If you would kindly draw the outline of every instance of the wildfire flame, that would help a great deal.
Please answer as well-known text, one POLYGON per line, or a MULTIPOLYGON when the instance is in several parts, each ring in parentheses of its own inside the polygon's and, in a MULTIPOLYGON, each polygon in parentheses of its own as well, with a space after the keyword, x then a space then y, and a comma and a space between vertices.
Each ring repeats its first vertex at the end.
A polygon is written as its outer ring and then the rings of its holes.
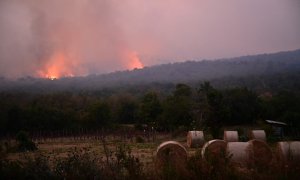
POLYGON ((127 59, 129 59, 129 61, 127 65, 127 68, 130 70, 136 69, 140 69, 144 67, 144 66, 140 60, 137 53, 133 51, 134 52, 129 52, 127 55, 127 59))
POLYGON ((38 71, 38 75, 41 77, 50 79, 52 80, 57 79, 63 77, 70 77, 74 76, 72 72, 72 64, 70 60, 68 59, 64 53, 58 52, 59 53, 55 53, 50 59, 45 66, 46 67, 42 70, 38 71))
MULTIPOLYGON (((78 76, 78 74, 84 74, 85 71, 78 66, 75 61, 64 53, 62 52, 56 52, 51 56, 47 62, 43 67, 41 70, 37 71, 37 74, 39 77, 46 78, 53 80, 63 77, 73 77, 75 72, 78 76)), ((122 58, 124 64, 126 68, 130 70, 143 68, 144 66, 140 60, 137 53, 134 51, 125 51, 122 58)))

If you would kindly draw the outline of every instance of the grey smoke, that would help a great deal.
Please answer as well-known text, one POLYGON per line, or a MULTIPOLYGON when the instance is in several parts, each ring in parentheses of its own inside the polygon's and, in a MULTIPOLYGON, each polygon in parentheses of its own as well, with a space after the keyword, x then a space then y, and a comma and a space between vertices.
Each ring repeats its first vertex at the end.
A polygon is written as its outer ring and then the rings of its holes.
POLYGON ((225 1, 213 0, 121 0, 17 0, 0 0, 0 76, 17 77, 29 75, 36 76, 37 71, 44 68, 55 52, 63 52, 70 60, 69 64, 76 75, 83 75, 91 73, 104 73, 127 68, 128 60, 123 56, 128 52, 136 52, 144 65, 148 66, 158 64, 191 59, 209 59, 290 50, 300 48, 300 0, 229 0, 225 1))

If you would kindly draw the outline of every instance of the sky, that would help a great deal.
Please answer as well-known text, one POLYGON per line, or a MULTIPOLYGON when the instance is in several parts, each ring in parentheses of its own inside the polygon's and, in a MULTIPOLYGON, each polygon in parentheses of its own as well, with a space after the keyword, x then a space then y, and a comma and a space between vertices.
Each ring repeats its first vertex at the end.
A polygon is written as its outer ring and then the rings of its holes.
POLYGON ((99 74, 123 70, 127 70, 160 64, 192 60, 214 59, 300 49, 300 0, 228 0, 224 1, 216 0, 70 0, 0 0, 0 76, 15 78, 26 76, 53 78, 68 76, 82 76, 90 74, 99 74))

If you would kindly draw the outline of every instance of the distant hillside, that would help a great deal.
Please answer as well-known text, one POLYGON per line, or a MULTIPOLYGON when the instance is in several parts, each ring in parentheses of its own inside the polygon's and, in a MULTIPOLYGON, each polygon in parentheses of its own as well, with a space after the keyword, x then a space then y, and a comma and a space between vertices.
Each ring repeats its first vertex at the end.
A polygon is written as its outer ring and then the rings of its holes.
POLYGON ((300 50, 295 50, 297 51, 274 53, 276 54, 268 54, 249 56, 240 57, 228 59, 211 60, 193 61, 188 61, 181 63, 165 64, 146 68, 139 70, 112 73, 107 75, 97 76, 104 81, 117 81, 121 80, 137 82, 176 82, 181 81, 185 82, 203 80, 208 80, 230 76, 235 77, 266 74, 276 73, 289 71, 300 70, 300 50))
MULTIPOLYGON (((298 79, 292 84, 298 86, 298 80, 300 72, 300 50, 294 50, 296 51, 283 52, 240 57, 227 59, 194 61, 189 61, 178 63, 166 64, 142 68, 144 69, 136 69, 132 71, 123 71, 100 75, 91 75, 84 77, 64 78, 52 81, 51 80, 39 79, 29 77, 20 79, 16 81, 10 81, 3 78, 0 79, 0 91, 17 90, 31 91, 71 90, 98 90, 106 88, 152 84, 159 83, 164 84, 169 83, 173 84, 178 83, 187 83, 192 84, 204 81, 211 81, 222 88, 231 84, 232 86, 247 85, 266 79, 266 81, 271 81, 273 76, 279 79, 277 80, 285 81, 285 77, 289 79, 294 78, 298 79)), ((260 81, 259 84, 270 88, 270 85, 260 81)))

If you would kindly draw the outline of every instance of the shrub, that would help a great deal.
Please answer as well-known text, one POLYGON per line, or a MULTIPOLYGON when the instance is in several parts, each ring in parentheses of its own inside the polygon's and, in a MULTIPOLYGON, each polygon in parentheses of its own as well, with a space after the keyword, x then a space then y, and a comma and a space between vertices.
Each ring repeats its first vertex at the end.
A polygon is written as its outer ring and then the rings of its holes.
POLYGON ((146 141, 140 136, 136 136, 136 143, 144 143, 146 141))
POLYGON ((101 164, 97 158, 89 153, 83 150, 79 150, 75 149, 74 151, 68 154, 67 158, 60 159, 56 159, 56 164, 54 168, 54 171, 57 176, 62 178, 65 179, 104 179, 101 177, 106 177, 104 176, 103 176, 101 164))
POLYGON ((16 136, 16 140, 18 144, 17 146, 17 150, 22 152, 27 151, 34 151, 38 149, 34 142, 31 141, 28 136, 26 132, 22 131, 20 131, 16 136))
POLYGON ((49 157, 47 157, 40 155, 38 155, 33 158, 26 156, 22 160, 18 161, 11 161, 2 159, 0 163, 0 179, 30 179, 34 180, 45 179, 54 179, 58 178, 55 174, 51 169, 49 163, 49 157))

